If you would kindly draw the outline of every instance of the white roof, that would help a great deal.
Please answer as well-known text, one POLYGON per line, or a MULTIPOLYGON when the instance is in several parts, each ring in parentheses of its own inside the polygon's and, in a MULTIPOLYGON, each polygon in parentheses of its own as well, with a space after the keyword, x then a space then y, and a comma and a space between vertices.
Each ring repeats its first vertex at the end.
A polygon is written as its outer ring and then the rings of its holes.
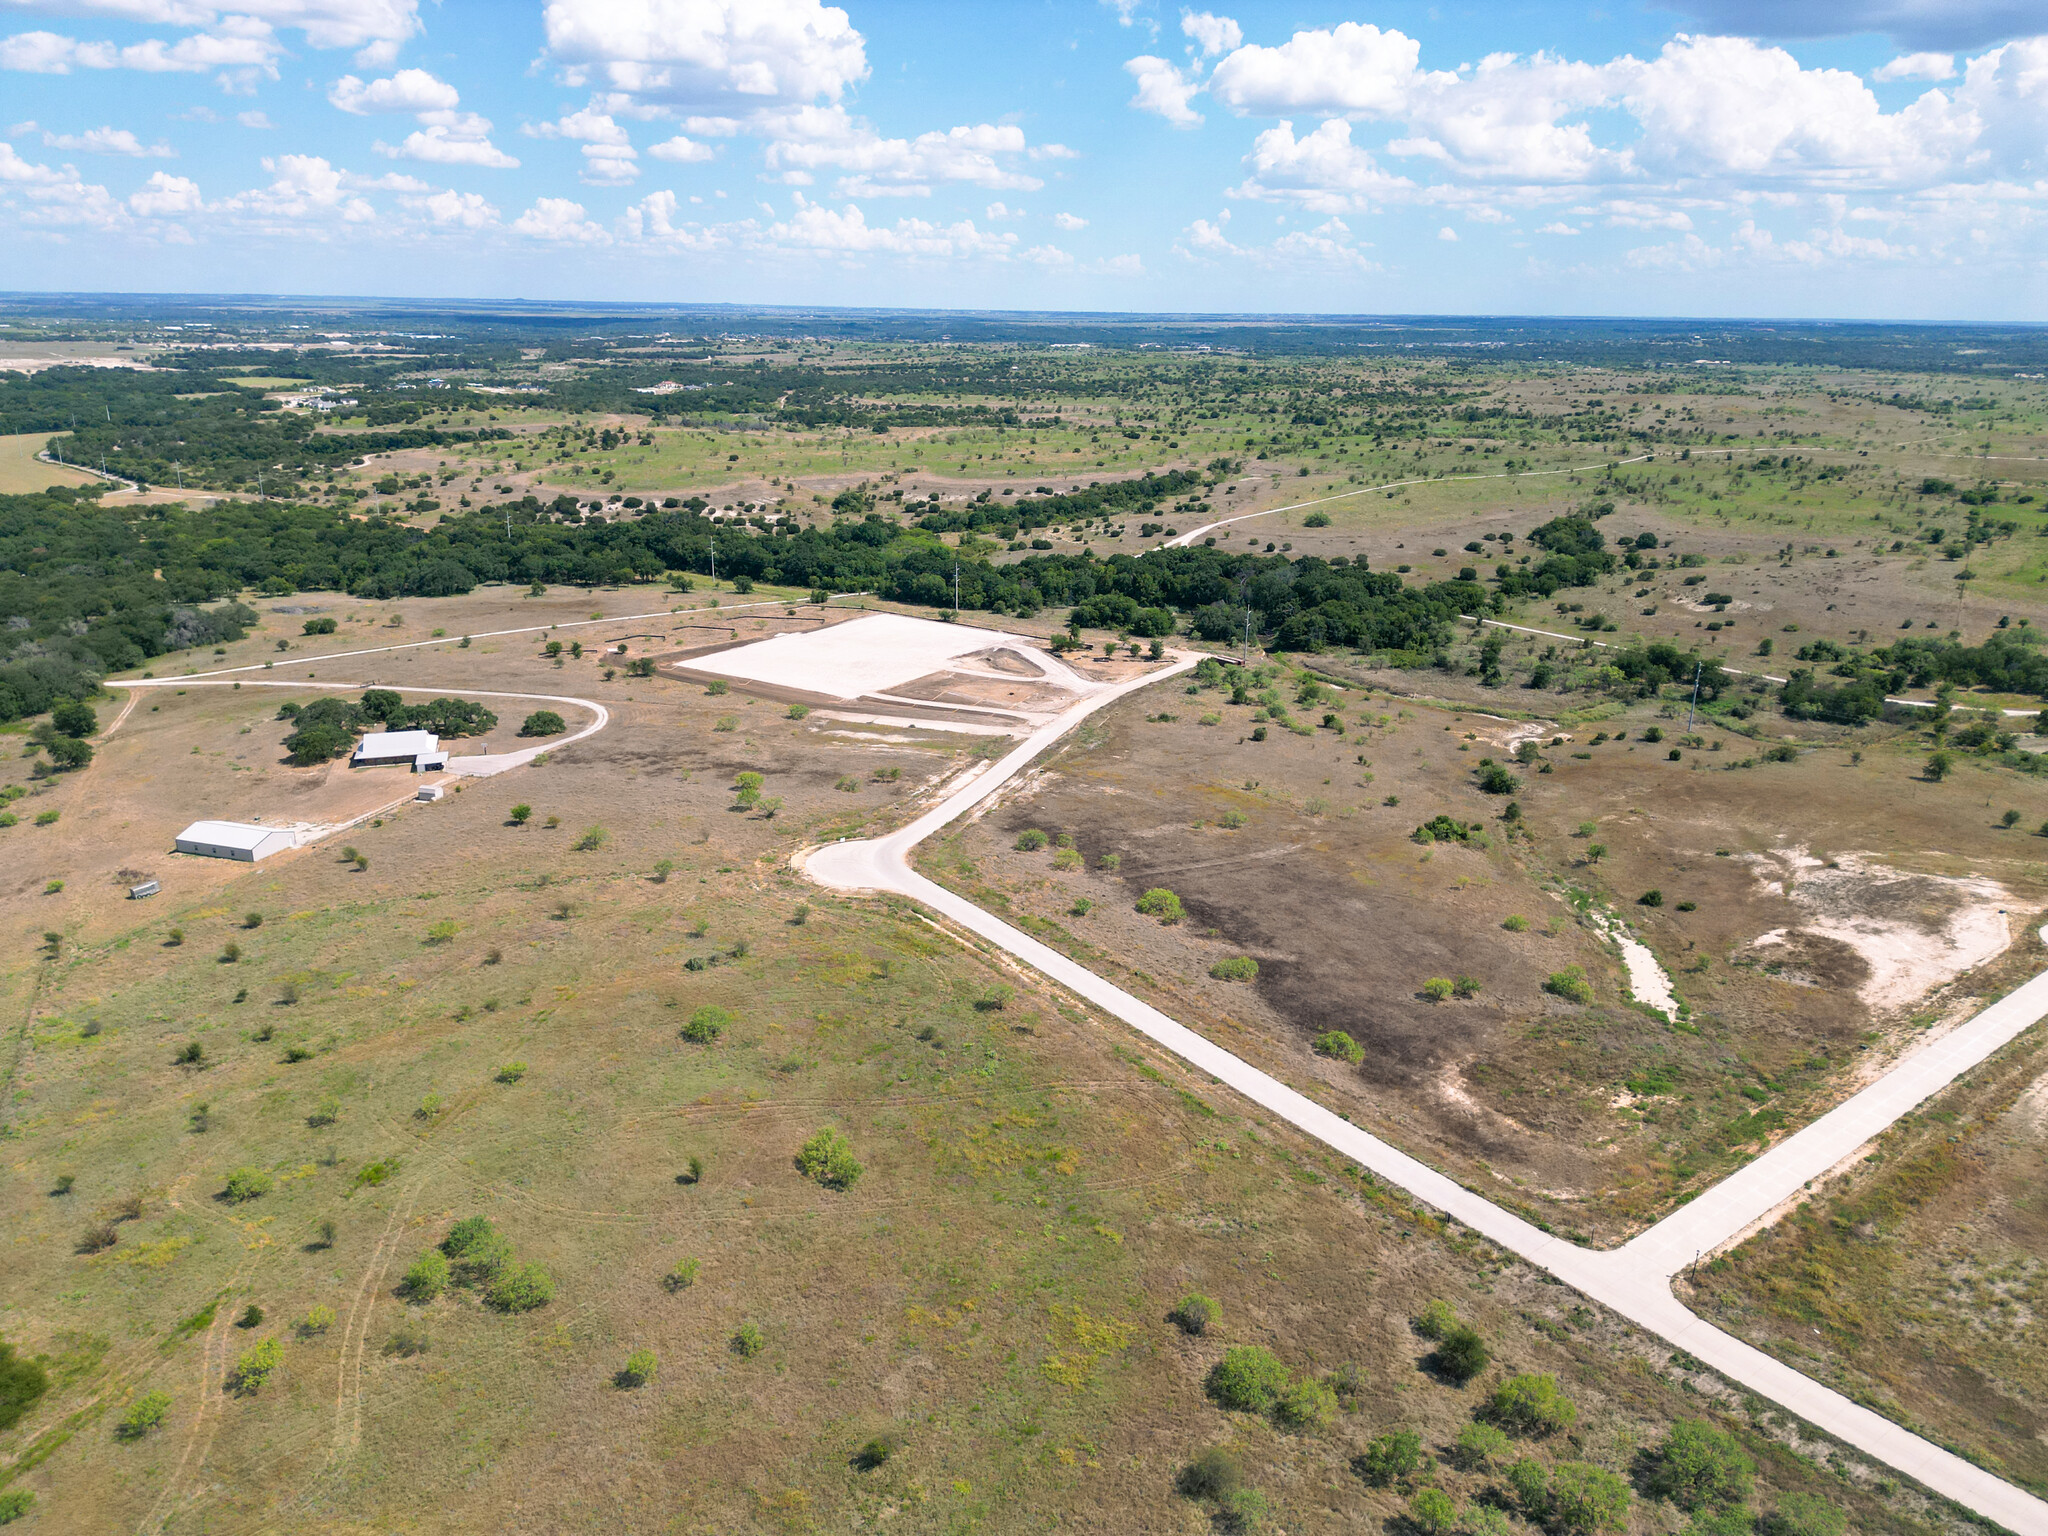
POLYGON ((437 734, 422 730, 405 731, 372 733, 365 736, 355 755, 362 757, 403 757, 435 752, 439 746, 437 734))
POLYGON ((177 841, 199 843, 230 848, 255 849, 267 838, 275 836, 291 837, 289 829, 283 827, 255 825, 203 819, 192 824, 178 834, 177 841))
POLYGON ((847 699, 896 687, 941 669, 958 657, 1006 644, 1021 644, 1019 637, 985 629, 879 612, 813 631, 786 633, 688 661, 690 669, 847 699))

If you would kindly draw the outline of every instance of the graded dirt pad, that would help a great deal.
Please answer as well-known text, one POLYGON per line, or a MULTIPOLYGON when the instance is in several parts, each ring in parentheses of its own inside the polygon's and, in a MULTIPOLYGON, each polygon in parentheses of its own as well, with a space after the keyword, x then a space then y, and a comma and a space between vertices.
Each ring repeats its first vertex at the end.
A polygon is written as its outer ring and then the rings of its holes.
MULTIPOLYGON (((2039 1346, 2040 1318, 2048 1302, 2048 1211, 2040 1171, 2048 1145, 2048 1037, 2038 1025, 1977 1073, 1887 1134, 1851 1172, 1827 1186, 1796 1216, 1705 1267, 1688 1288, 1688 1300, 1710 1318, 1833 1387, 1876 1406, 2038 1493, 2048 1490, 2048 1357, 2039 1346)), ((2015 983, 2042 965, 2042 946, 2031 937, 1992 972, 2015 983)))
MULTIPOLYGON (((10 1178, 0 1195, 8 1342, 51 1362, 52 1389, 0 1442, 41 1530, 288 1528, 617 1529, 810 1529, 1201 1530, 1207 1513, 1173 1489, 1196 1452, 1229 1444, 1287 1531, 1339 1533, 1397 1517, 1405 1493, 1364 1483, 1350 1463, 1372 1435, 1412 1427, 1440 1456, 1489 1387, 1512 1369, 1556 1371, 1581 1410, 1576 1439, 1527 1446, 1539 1460, 1588 1459, 1618 1473, 1696 1404, 1665 1352, 1373 1184, 1063 997, 891 903, 840 902, 785 872, 791 849, 884 820, 968 762, 967 747, 852 739, 754 702, 656 678, 602 684, 596 656, 558 668, 525 646, 487 654, 432 647, 432 673, 452 687, 601 693, 615 722, 599 737, 354 834, 365 870, 324 849, 218 871, 220 885, 78 910, 53 958, 11 939, 0 972, 10 1029, 10 1178), (1365 1387, 1325 1430, 1295 1434, 1212 1405, 1201 1384, 1228 1346, 1268 1345, 1298 1377, 1356 1365, 1365 1387), (401 1279, 459 1218, 481 1213, 554 1282, 553 1300, 527 1314, 491 1311, 470 1286, 409 1300, 401 1279), (1444 1296, 1487 1336, 1497 1360, 1463 1391, 1430 1374, 1407 1318, 1444 1296), (863 1170, 851 1189, 827 1190, 797 1171, 797 1148, 824 1128, 844 1134, 863 1170), (223 1390, 238 1357, 272 1339, 283 1364, 254 1395, 223 1390), (129 1444, 112 1427, 145 1391, 171 1397, 163 1427, 129 1444), (1191 1339, 1166 1318, 1190 1290, 1220 1303, 1217 1326, 1191 1339), (238 1204, 223 1192, 237 1167, 269 1175, 268 1191, 238 1204), (705 1007, 725 1012, 715 1041, 689 1044, 681 1029, 705 1007), (659 1361, 651 1383, 621 1384, 626 1355, 646 1347, 659 1361), (733 787, 744 770, 764 773, 763 800, 742 806, 733 787), (898 1449, 870 1471, 855 1453, 884 1436, 898 1449), (101 1220, 113 1246, 80 1251, 101 1220)), ((1870 1468, 1839 1484, 1788 1454, 1796 1434, 1761 1406, 1736 1421, 1763 1465, 1763 1496, 1819 1488, 1867 1531, 1905 1533, 1925 1502, 1880 1494, 1870 1468)), ((163 732, 240 727, 195 691, 163 732)), ((40 897, 7 898, 11 929, 35 923, 40 897)), ((1444 1468, 1440 1479, 1468 1500, 1486 1479, 1444 1468)), ((1640 1507, 1634 1536, 1664 1533, 1662 1512, 1640 1507)))
MULTIPOLYGON (((1958 1009, 2005 933, 2046 900, 2034 840, 2001 828, 1972 781, 1923 784, 1916 757, 1866 736, 1860 765, 1834 747, 1790 763, 1732 767, 1741 738, 1668 762, 1667 745, 1639 741, 1655 707, 1602 723, 1630 741, 1546 746, 1511 797, 1479 794, 1474 771, 1531 727, 1351 692, 1300 713, 1337 712, 1348 728, 1248 741, 1249 713, 1215 690, 1191 698, 1128 700, 1105 714, 980 822, 928 847, 925 871, 1034 927, 1288 1081, 1313 1084, 1360 1123, 1560 1229, 1618 1240, 1836 1100, 1914 1032, 1914 1009, 1958 1009), (1658 955, 1687 1011, 1672 1023, 1629 1006, 1620 960, 1585 913, 1589 900, 1623 917, 1658 955), (1440 814, 1484 828, 1490 848, 1412 841, 1414 828, 1440 814), (1132 910, 1150 887, 1175 891, 1189 915, 1167 927, 1132 910), (1312 1053, 1311 1040, 1328 1029, 1350 1033, 1366 1052, 1357 1068, 1312 1053), (1582 965, 1596 1000, 1585 1008, 1545 989, 1548 977, 1582 965), (1073 855, 1011 847, 1029 829, 1068 836, 1073 855), (1210 978, 1211 967, 1236 955, 1258 962, 1253 984, 1210 978), (1472 978, 1471 996, 1429 1000, 1429 978, 1472 978), (1772 879, 1798 849, 1812 881, 1772 879), (1510 797, 1522 811, 1521 832, 1501 817, 1510 797)), ((2030 826, 2048 812, 2048 795, 2030 783, 2010 789, 2030 826)))

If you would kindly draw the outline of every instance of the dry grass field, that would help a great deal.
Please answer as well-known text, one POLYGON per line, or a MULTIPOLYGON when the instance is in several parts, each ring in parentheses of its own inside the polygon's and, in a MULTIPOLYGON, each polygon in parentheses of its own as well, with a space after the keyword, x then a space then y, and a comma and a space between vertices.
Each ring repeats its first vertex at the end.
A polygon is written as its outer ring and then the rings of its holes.
POLYGON ((76 486, 98 483, 97 477, 61 466, 43 463, 35 456, 47 447, 51 435, 46 433, 0 435, 0 494, 16 494, 42 490, 53 485, 76 486))

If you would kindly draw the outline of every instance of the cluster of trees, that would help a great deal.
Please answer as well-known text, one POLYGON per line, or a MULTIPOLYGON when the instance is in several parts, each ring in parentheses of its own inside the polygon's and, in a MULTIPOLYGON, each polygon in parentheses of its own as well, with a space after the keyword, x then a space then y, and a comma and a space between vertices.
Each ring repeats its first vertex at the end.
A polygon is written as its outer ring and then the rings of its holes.
POLYGON ((2048 699, 2048 656, 2042 653, 2043 636, 2027 625, 1997 630, 1978 647, 1909 635, 1863 656, 1836 642, 1821 638, 1799 649, 1798 659, 1815 665, 1794 670, 1779 694, 1781 709, 1789 717, 1855 725, 1883 716, 1886 695, 1935 686, 1954 688, 1979 687, 2048 699), (1815 669, 1823 664, 1838 682, 1822 682, 1815 669))
POLYGON ((293 764, 311 767, 352 751, 357 734, 369 729, 393 730, 418 729, 431 731, 445 739, 484 734, 497 726, 496 714, 478 703, 451 697, 439 697, 422 704, 406 705, 394 689, 370 689, 355 703, 338 696, 321 697, 304 706, 292 701, 281 706, 277 718, 294 722, 294 729, 283 742, 293 764))

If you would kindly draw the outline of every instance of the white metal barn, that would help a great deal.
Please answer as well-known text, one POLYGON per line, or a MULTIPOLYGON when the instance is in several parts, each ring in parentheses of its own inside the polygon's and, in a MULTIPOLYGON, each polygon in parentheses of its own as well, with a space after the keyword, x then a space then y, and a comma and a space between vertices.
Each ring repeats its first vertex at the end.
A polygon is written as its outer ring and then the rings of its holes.
POLYGON ((421 729, 367 734, 351 757, 351 766, 367 766, 405 764, 415 772, 436 770, 445 767, 449 754, 440 748, 436 734, 421 729))
POLYGON ((176 836, 175 845, 177 852, 253 863, 298 845, 296 837, 290 828, 207 820, 192 823, 176 836))

